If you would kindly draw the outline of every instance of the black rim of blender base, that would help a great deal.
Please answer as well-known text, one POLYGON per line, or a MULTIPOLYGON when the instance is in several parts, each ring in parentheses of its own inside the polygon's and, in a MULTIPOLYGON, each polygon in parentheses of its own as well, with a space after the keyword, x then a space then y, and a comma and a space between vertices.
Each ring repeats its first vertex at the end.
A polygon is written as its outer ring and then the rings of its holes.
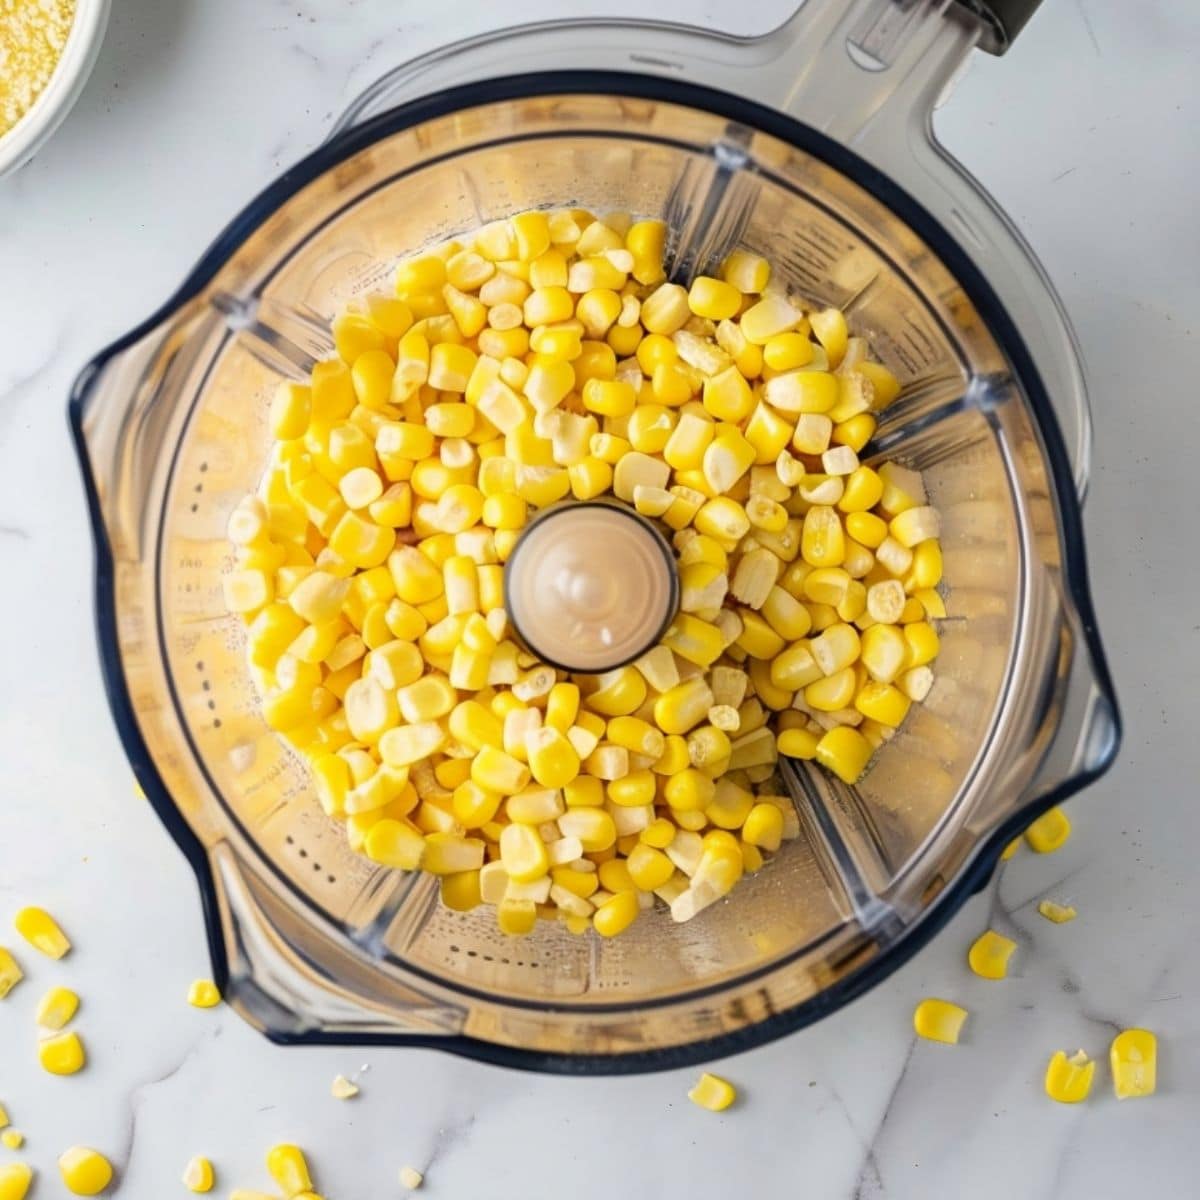
MULTIPOLYGON (((95 545, 96 619, 102 675, 113 718, 138 782, 194 871, 201 893, 208 943, 218 986, 226 988, 230 973, 214 879, 205 850, 164 787, 139 729, 117 647, 113 562, 83 429, 90 394, 108 361, 143 338, 202 290, 246 239, 292 195, 349 156, 414 125, 494 102, 551 95, 617 95, 685 106, 744 124, 796 147, 846 176, 899 218, 931 248, 974 305, 1021 385, 1037 421, 1057 498, 1063 551, 1062 572, 1083 633, 1081 650, 1089 655, 1096 689, 1107 706, 1113 733, 1102 755, 1088 768, 1009 817, 983 841, 970 864, 897 942, 858 969, 802 1003, 742 1029, 684 1045, 610 1055, 549 1053, 489 1042, 462 1035, 355 1035, 331 1032, 267 1033, 280 1044, 389 1045, 435 1048, 501 1066, 570 1075, 627 1074, 690 1066, 754 1048, 827 1016, 882 981, 924 946, 970 896, 987 883, 1005 845, 1039 815, 1100 777, 1112 763, 1121 739, 1121 717, 1098 632, 1088 581, 1079 501, 1057 418, 1032 359, 1016 327, 979 269, 944 227, 892 180, 842 145, 789 116, 728 93, 690 83, 634 73, 603 71, 556 71, 486 80, 442 91, 389 110, 323 144, 261 192, 218 236, 174 295, 147 320, 100 352, 80 373, 69 396, 68 419, 80 465, 95 545)), ((678 997, 639 1003, 638 1008, 668 1007, 722 992, 729 984, 715 984, 678 997)), ((740 977, 741 985, 787 966, 782 959, 740 977)), ((620 1004, 596 1011, 621 1011, 620 1004)))
POLYGON ((660 641, 677 615, 680 599, 680 585, 676 561, 670 546, 662 532, 653 521, 626 504, 614 499, 600 497, 582 501, 563 501, 539 510, 532 521, 523 528, 504 566, 502 581, 504 600, 510 626, 521 643, 547 665, 574 674, 598 675, 630 665, 660 641), (602 508, 617 511, 631 518, 652 534, 655 547, 666 563, 668 575, 668 597, 665 616, 655 630, 636 651, 604 666, 588 670, 567 665, 547 656, 534 645, 536 638, 531 639, 513 616, 514 608, 511 602, 509 563, 513 562, 527 536, 542 522, 567 509, 577 511, 587 508, 602 508))

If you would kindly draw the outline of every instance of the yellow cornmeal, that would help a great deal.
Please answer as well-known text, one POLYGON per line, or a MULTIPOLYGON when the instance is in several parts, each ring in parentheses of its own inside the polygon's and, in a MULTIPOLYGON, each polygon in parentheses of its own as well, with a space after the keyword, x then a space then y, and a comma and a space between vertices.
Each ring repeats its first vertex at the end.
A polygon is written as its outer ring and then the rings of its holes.
POLYGON ((0 0, 0 138, 24 117, 49 82, 61 56, 75 15, 75 0, 0 0))

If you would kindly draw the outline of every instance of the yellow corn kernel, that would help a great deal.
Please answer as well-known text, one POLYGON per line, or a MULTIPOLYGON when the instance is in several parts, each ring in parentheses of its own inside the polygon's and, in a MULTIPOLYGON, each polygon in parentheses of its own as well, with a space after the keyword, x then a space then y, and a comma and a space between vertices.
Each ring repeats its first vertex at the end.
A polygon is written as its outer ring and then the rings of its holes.
POLYGON ((688 767, 689 761, 686 740, 679 734, 668 734, 664 740, 665 744, 663 752, 651 767, 656 774, 671 777, 688 767))
POLYGON ((22 970, 10 951, 0 945, 0 999, 4 998, 24 977, 22 970))
POLYGON ((0 1164, 0 1200, 24 1200, 32 1183, 34 1172, 27 1164, 19 1162, 0 1164))
POLYGON ((801 546, 801 555, 806 562, 815 567, 828 567, 839 566, 845 559, 845 538, 841 521, 837 513, 833 508, 823 505, 813 505, 805 515, 801 546))
POLYGON ((636 717, 627 715, 615 717, 608 722, 606 736, 609 741, 628 750, 632 753, 648 756, 657 760, 664 752, 666 745, 663 733, 647 722, 636 717))
POLYGON ((83 1045, 77 1034, 70 1032, 60 1034, 54 1037, 43 1039, 39 1044, 38 1050, 40 1063, 47 1072, 58 1075, 70 1075, 79 1071, 86 1063, 83 1045))
POLYGON ((814 353, 812 344, 806 335, 796 332, 785 332, 769 339, 763 349, 764 361, 768 367, 777 372, 784 372, 806 366, 813 361, 814 353))
POLYGON ((663 263, 667 231, 665 222, 658 220, 644 220, 633 223, 625 235, 625 246, 633 256, 634 261, 631 273, 638 283, 650 286, 661 281, 664 276, 663 263))
POLYGON ((739 422, 749 417, 755 408, 756 400, 748 382, 735 365, 705 379, 703 387, 703 406, 716 420, 739 422))
POLYGON ((580 770, 580 760, 575 750, 562 732, 551 726, 543 726, 526 734, 525 745, 529 760, 529 768, 534 778, 545 788, 561 788, 576 777, 580 770))
POLYGON ((873 752, 871 745, 857 730, 848 726, 839 726, 826 732, 819 741, 816 751, 816 759, 820 765, 831 771, 848 784, 855 784, 864 772, 873 752))
POLYGON ((289 1200, 301 1193, 312 1191, 313 1185, 309 1168, 303 1151, 297 1146, 289 1144, 277 1144, 268 1151, 266 1162, 268 1172, 289 1200))
POLYGON ((613 846, 617 837, 616 827, 612 816, 604 809, 589 805, 572 808, 558 819, 558 827, 563 837, 573 837, 579 839, 585 853, 601 853, 613 846))
POLYGON ((873 416, 867 413, 860 413, 852 417, 838 422, 832 430, 831 439, 833 443, 850 447, 857 453, 861 453, 876 431, 877 421, 873 416))
POLYGON ((996 980, 1006 978, 1009 960, 1017 948, 1015 942, 988 929, 972 943, 968 953, 968 964, 975 974, 986 979, 996 980))
POLYGON ((687 297, 688 306, 695 315, 716 321, 732 318, 738 313, 742 302, 742 294, 735 286, 722 280, 707 276, 699 276, 694 279, 687 297))
POLYGON ((105 1190, 113 1179, 113 1168, 106 1158, 94 1149, 76 1146, 65 1151, 58 1159, 60 1174, 67 1189, 76 1195, 95 1196, 105 1190))
POLYGON ((924 483, 920 472, 900 465, 894 462, 887 462, 878 467, 878 473, 884 484, 884 491, 880 501, 881 508, 893 517, 909 509, 924 505, 927 501, 924 483))
POLYGON ((717 496, 703 503, 692 524, 697 532, 713 537, 722 544, 735 544, 750 530, 750 522, 741 504, 727 496, 717 496))
POLYGON ((1156 1086, 1157 1039, 1152 1032, 1137 1028, 1124 1030, 1115 1037, 1110 1048, 1110 1062, 1116 1099, 1137 1098, 1154 1094, 1156 1086))
POLYGON ((501 931, 509 936, 522 936, 532 932, 536 924, 537 916, 537 905, 531 900, 503 898, 497 906, 497 923, 501 931))
POLYGON ((754 294, 761 293, 769 281, 771 270, 768 260, 744 250, 739 249, 731 252, 720 266, 720 277, 740 292, 754 294))
POLYGON ((69 988, 52 988, 38 1001, 36 1019, 38 1025, 56 1032, 71 1024, 71 1020, 79 1009, 79 996, 69 988))
POLYGON ((631 890, 618 893, 597 907, 592 919, 593 927, 600 936, 608 938, 617 936, 632 924, 641 911, 636 892, 631 890))
POLYGON ((701 811, 708 808, 714 801, 716 793, 716 784, 713 779, 694 767, 689 766, 668 778, 664 791, 664 795, 670 807, 680 813, 701 811))
POLYGON ((529 825, 514 823, 504 827, 500 839, 500 859, 509 878, 519 883, 533 882, 548 873, 550 865, 546 847, 536 828, 529 825))
POLYGON ((691 315, 687 291, 677 284, 663 283, 642 301, 640 322, 649 333, 668 335, 683 327, 691 315))
POLYGON ((1062 1051, 1055 1052, 1048 1064, 1044 1080, 1044 1088, 1048 1097, 1060 1103, 1078 1103, 1086 1100, 1090 1092, 1096 1064, 1080 1049, 1070 1058, 1062 1051))
POLYGON ((480 885, 480 870, 470 870, 441 876, 440 896, 444 906, 454 911, 464 912, 469 911, 483 903, 480 885))
POLYGON ((778 850, 782 842, 784 826, 783 810, 772 804, 766 802, 755 804, 746 817, 741 829, 743 840, 750 845, 772 852, 778 850))
MULTIPOLYGON (((0 1143, 14 1151, 23 1148, 25 1141, 25 1136, 18 1129, 6 1128, 0 1135, 0 1143)), ((0 1200, 4 1197, 2 1176, 0 1176, 0 1200)))
POLYGON ((667 882, 674 873, 675 867, 671 861, 662 851, 642 842, 633 848, 627 860, 628 873, 636 887, 643 891, 651 891, 667 882))
POLYGON ((506 795, 513 795, 528 786, 531 776, 529 768, 514 757, 491 745, 484 745, 477 753, 472 765, 471 778, 478 786, 506 795))
POLYGON ((831 367, 839 366, 846 352, 848 339, 848 330, 845 316, 840 310, 832 307, 810 314, 809 320, 813 333, 824 348, 831 367))
POLYGON ((756 451, 753 445, 734 429, 723 428, 705 450, 702 466, 703 476, 711 493, 718 495, 730 492, 755 462, 756 451))
POLYGON ((645 680, 633 666, 626 666, 597 677, 599 686, 584 702, 594 712, 606 717, 614 717, 633 713, 645 702, 647 692, 645 680))
MULTIPOLYGON (((755 462, 760 466, 776 463, 794 435, 793 423, 766 404, 757 403, 745 427, 745 437, 756 453, 755 462)), ((785 500, 786 494, 777 498, 785 500)))
POLYGON ((399 1172, 399 1182, 406 1190, 413 1191, 418 1189, 422 1186, 424 1179, 423 1174, 414 1168, 406 1165, 401 1168, 399 1172))
POLYGON ((476 700, 467 700, 458 704, 450 715, 448 723, 451 735, 459 742, 478 753, 486 744, 498 749, 502 746, 502 726, 498 718, 476 700))
POLYGON ((854 701, 855 708, 866 717, 892 728, 898 727, 906 716, 911 702, 899 689, 889 684, 870 681, 860 689, 854 701))
POLYGON ((1019 848, 1022 840, 1021 835, 1010 841, 1001 853, 1000 857, 1000 861, 1007 861, 1013 857, 1019 848))
POLYGON ((450 831, 436 831, 426 833, 424 851, 420 864, 422 869, 434 875, 443 876, 478 870, 484 865, 484 841, 465 837, 450 831))
POLYGON ((221 1002, 221 995, 215 983, 207 979, 197 979, 190 985, 187 996, 187 1002, 194 1007, 201 1008, 213 1008, 221 1002))
MULTIPOLYGON (((1071 905, 1061 905, 1051 900, 1047 899, 1039 902, 1038 911, 1042 916, 1054 923, 1059 924, 1066 923, 1076 918, 1078 911, 1071 905)), ((1019 839, 1015 839, 1013 845, 1019 844, 1019 839)))
POLYGON ((712 1112, 720 1112, 730 1107, 736 1099, 737 1093, 733 1085, 723 1078, 704 1072, 698 1081, 687 1094, 693 1104, 712 1112))
POLYGON ((454 790, 451 805, 454 816, 464 828, 469 830, 483 827, 494 819, 503 800, 501 794, 481 787, 472 780, 468 779, 457 785, 454 790))
POLYGON ((676 833, 676 827, 671 821, 664 817, 658 817, 638 835, 639 844, 658 850, 664 849, 672 843, 676 833))
POLYGON ((203 1156, 195 1156, 186 1164, 182 1177, 182 1181, 185 1187, 193 1193, 202 1194, 210 1192, 215 1184, 215 1174, 211 1161, 203 1156))
POLYGON ((652 772, 648 769, 631 770, 623 777, 609 782, 606 790, 609 801, 614 805, 625 808, 642 807, 653 803, 657 788, 657 782, 652 772))
POLYGON ((891 625, 876 624, 863 631, 860 641, 861 660, 873 680, 883 683, 892 683, 906 667, 908 654, 908 645, 901 630, 891 625))
POLYGON ((312 412, 312 391, 310 387, 285 380, 278 386, 272 401, 269 417, 272 435, 278 440, 288 440, 302 437, 308 428, 312 412))
POLYGON ((569 466, 566 471, 571 492, 579 500, 587 500, 603 494, 612 486, 614 474, 612 466, 600 459, 592 456, 588 456, 580 461, 569 466))
POLYGON ((52 916, 43 909, 35 907, 24 907, 17 913, 14 923, 17 930, 31 945, 42 953, 53 959, 61 959, 71 950, 71 944, 52 916))
POLYGON ((792 728, 781 731, 777 736, 777 747, 780 755, 799 759, 810 760, 816 757, 817 749, 820 740, 816 734, 807 729, 799 728, 792 728))
POLYGON ((742 313, 739 324, 742 333, 749 342, 762 346, 776 336, 796 328, 803 318, 803 311, 794 305, 783 295, 771 294, 765 296, 742 313))
POLYGON ((759 610, 773 631, 787 642, 793 642, 805 636, 811 629, 811 616, 803 603, 779 586, 772 586, 759 610))
POLYGON ((1025 840, 1036 853, 1051 853, 1059 849, 1068 840, 1071 830, 1071 825, 1065 813, 1059 807, 1053 807, 1033 822, 1025 831, 1025 840))
POLYGON ((420 866, 425 853, 426 843, 420 832, 402 820, 385 817, 374 822, 367 832, 362 851, 373 861, 389 868, 405 870, 415 870, 420 866))
MULTIPOLYGON (((662 644, 666 645, 680 657, 699 666, 707 666, 715 662, 724 649, 724 639, 718 627, 691 614, 680 612, 662 638, 662 644)), ((672 729, 667 732, 684 732, 672 729)))
POLYGON ((914 1029, 919 1037, 948 1044, 957 1044, 963 1026, 968 1016, 967 1010, 951 1002, 932 998, 921 1000, 914 1011, 913 1022, 914 1029))
POLYGON ((849 707, 854 697, 857 680, 856 673, 852 667, 847 667, 837 672, 814 682, 804 689, 804 701, 810 707, 822 712, 838 712, 849 707))

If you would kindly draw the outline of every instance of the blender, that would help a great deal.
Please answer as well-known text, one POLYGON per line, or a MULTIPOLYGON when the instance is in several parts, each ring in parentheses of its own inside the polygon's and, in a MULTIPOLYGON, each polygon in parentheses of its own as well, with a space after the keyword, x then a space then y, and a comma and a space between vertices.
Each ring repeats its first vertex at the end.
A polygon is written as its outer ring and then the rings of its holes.
POLYGON ((506 1065, 565 1072, 624 1072, 678 1066, 753 1046, 817 1019, 879 981, 922 946, 991 872, 1003 847, 1037 815, 1103 773, 1119 746, 1120 723, 1088 592, 1079 507, 1087 482, 1090 429, 1082 373, 1071 329, 1042 270, 1009 221, 932 137, 931 110, 975 48, 1001 53, 1037 5, 1029 0, 808 0, 777 30, 747 39, 645 20, 554 21, 485 35, 422 57, 384 76, 353 103, 324 142, 238 214, 163 308, 88 364, 69 405, 96 542, 96 604, 102 663, 114 718, 140 783, 198 877, 217 982, 244 1018, 277 1041, 430 1045, 506 1065), (686 282, 739 245, 764 255, 801 295, 840 309, 904 386, 863 455, 918 467, 943 520, 945 618, 935 686, 854 788, 796 761, 781 764, 802 833, 727 899, 683 926, 651 913, 616 940, 573 936, 545 921, 526 939, 505 939, 487 914, 442 909, 434 878, 382 869, 354 852, 318 805, 304 765, 263 723, 238 621, 224 612, 220 577, 232 558, 224 530, 232 506, 256 485, 267 457, 269 396, 331 351, 330 318, 355 297, 387 287, 396 261, 431 244, 524 209, 568 205, 665 218, 672 231, 670 277, 686 282))

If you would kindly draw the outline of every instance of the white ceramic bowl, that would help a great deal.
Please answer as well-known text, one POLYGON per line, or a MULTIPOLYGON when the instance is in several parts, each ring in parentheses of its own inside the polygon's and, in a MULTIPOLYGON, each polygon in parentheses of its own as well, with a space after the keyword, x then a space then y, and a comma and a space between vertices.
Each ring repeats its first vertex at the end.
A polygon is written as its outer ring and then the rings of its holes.
POLYGON ((0 177, 14 170, 30 159, 61 123, 78 98, 93 68, 109 18, 110 0, 76 0, 75 17, 62 55, 48 84, 27 113, 0 140, 0 177))

